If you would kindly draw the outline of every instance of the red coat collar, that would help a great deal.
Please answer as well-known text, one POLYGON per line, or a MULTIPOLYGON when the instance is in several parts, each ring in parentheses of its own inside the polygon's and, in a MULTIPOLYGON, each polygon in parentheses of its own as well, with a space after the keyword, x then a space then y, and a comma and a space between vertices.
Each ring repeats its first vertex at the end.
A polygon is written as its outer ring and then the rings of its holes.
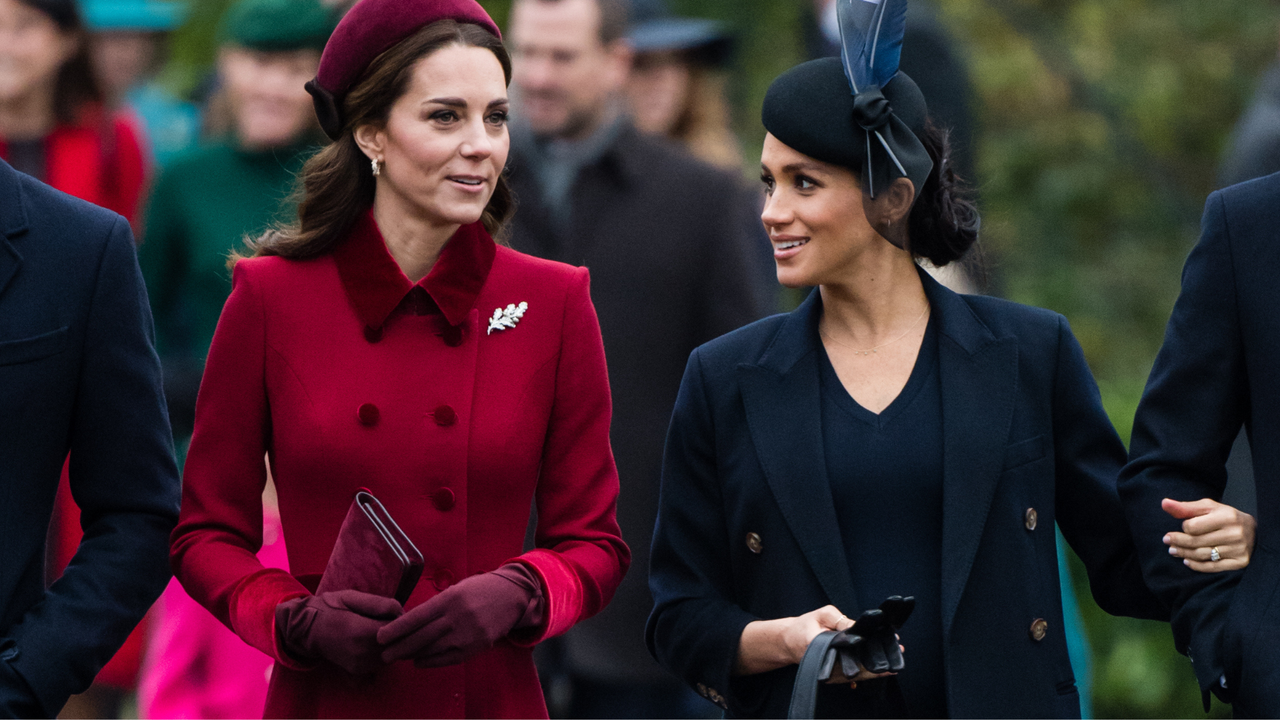
MULTIPOLYGON (((381 328, 391 314, 415 285, 409 281, 391 255, 370 210, 357 221, 348 238, 333 252, 342 284, 352 306, 368 328, 381 328)), ((446 244, 431 271, 418 283, 431 297, 450 324, 456 326, 464 322, 488 276, 496 254, 495 244, 480 222, 462 226, 446 244)))

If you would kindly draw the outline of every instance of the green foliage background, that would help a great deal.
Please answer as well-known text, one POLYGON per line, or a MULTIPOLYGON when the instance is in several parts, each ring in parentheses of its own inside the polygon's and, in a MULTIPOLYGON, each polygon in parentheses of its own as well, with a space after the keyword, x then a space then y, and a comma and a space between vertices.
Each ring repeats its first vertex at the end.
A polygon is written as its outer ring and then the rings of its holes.
MULTIPOLYGON (((1280 3, 1269 0, 941 0, 940 17, 953 32, 970 67, 976 91, 978 184, 983 215, 983 239, 1004 295, 1016 300, 1065 313, 1085 350, 1113 421, 1125 439, 1177 291, 1181 264, 1197 236, 1200 211, 1213 186, 1219 156, 1262 68, 1276 57, 1280 3)), ((1204 717, 1189 663, 1173 651, 1168 625, 1110 617, 1093 604, 1082 567, 1071 559, 1095 657, 1095 712, 1102 717, 1204 717)), ((813 13, 811 0, 669 0, 680 13, 726 20, 739 32, 740 51, 730 73, 737 125, 749 168, 756 163, 763 135, 758 108, 771 79, 804 58, 803 29, 813 13)), ((192 88, 207 71, 214 51, 216 21, 229 0, 200 0, 189 23, 177 34, 166 76, 175 87, 192 88)), ((480 0, 500 24, 505 24, 511 0, 480 0)), ((1213 716, 1228 717, 1228 708, 1215 702, 1213 716)))

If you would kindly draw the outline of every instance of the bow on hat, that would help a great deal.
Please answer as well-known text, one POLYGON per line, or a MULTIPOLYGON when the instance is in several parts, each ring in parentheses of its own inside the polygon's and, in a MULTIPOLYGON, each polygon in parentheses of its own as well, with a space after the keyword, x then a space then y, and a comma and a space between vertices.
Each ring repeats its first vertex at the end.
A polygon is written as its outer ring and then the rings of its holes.
POLYGON ((906 0, 836 0, 842 48, 841 62, 854 98, 853 120, 865 133, 866 148, 863 175, 870 197, 875 199, 878 188, 887 188, 898 176, 912 180, 918 198, 933 165, 926 149, 911 128, 897 116, 882 91, 898 74, 906 14, 906 0))

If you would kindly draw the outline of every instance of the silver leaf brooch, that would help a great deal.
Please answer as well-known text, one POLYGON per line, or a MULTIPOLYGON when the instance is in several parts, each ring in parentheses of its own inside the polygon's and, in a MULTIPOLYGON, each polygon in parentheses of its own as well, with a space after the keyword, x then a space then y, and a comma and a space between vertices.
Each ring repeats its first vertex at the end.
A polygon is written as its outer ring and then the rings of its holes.
POLYGON ((492 334, 495 330, 499 331, 514 328, 522 317, 528 308, 527 302, 520 302, 518 305, 514 304, 510 304, 504 308, 495 309, 492 317, 490 318, 488 327, 487 334, 492 334))

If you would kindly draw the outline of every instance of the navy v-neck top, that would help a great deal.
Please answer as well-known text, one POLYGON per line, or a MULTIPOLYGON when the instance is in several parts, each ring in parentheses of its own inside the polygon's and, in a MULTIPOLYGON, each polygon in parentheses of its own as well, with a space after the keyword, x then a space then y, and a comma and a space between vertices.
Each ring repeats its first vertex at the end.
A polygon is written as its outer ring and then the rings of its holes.
MULTIPOLYGON (((858 597, 866 608, 839 608, 853 618, 892 595, 915 596, 917 608, 899 634, 905 649, 906 668, 898 677, 908 717, 947 717, 941 630, 941 567, 943 516, 943 433, 937 331, 931 316, 913 371, 900 394, 879 415, 863 407, 846 391, 824 349, 820 354, 821 417, 827 470, 849 568, 858 597)), ((901 712, 901 707, 878 702, 884 693, 868 693, 864 699, 879 707, 862 707, 873 715, 890 716, 901 712)), ((875 682, 860 684, 857 694, 875 682)))

